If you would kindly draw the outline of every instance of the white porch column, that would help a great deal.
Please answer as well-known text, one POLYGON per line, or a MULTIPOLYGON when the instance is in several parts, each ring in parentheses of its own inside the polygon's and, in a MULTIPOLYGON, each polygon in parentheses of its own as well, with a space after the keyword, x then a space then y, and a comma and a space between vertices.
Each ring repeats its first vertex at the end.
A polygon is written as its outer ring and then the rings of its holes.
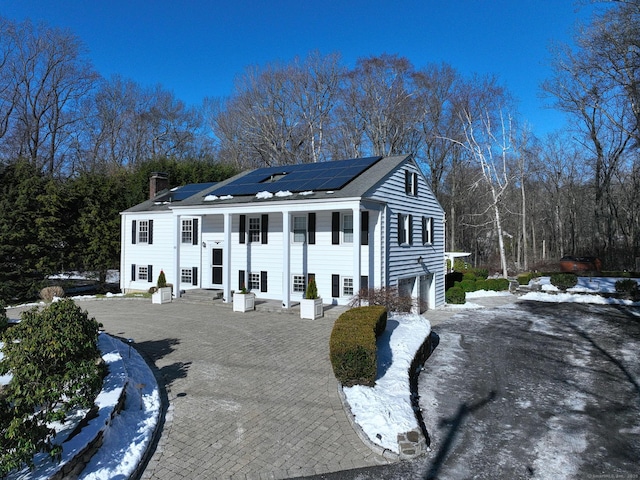
POLYGON ((223 240, 223 292, 224 302, 228 303, 232 302, 231 293, 231 260, 232 216, 230 213, 224 213, 223 216, 224 242, 223 240))
POLYGON ((282 307, 288 309, 291 305, 290 293, 291 289, 290 260, 290 212, 284 210, 282 214, 283 218, 282 237, 283 241, 282 260, 282 307))
POLYGON ((361 222, 359 205, 352 209, 353 215, 353 282, 354 294, 358 293, 360 289, 361 265, 361 222))
POLYGON ((180 215, 176 215, 175 232, 175 255, 174 259, 175 263, 175 277, 173 280, 173 292, 175 297, 178 298, 180 297, 180 289, 181 271, 180 267, 181 263, 180 258, 181 236, 181 220, 182 220, 180 215))

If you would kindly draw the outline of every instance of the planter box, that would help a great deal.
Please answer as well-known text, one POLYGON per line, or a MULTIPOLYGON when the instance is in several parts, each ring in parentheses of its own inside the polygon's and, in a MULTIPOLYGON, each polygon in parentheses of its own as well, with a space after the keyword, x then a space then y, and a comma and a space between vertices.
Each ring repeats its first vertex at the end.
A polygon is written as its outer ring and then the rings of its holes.
POLYGON ((238 312, 244 312, 252 310, 255 310, 255 294, 251 293, 245 293, 247 294, 239 293, 233 293, 233 311, 238 312))
POLYGON ((155 304, 172 303, 172 287, 164 287, 159 289, 152 294, 152 303, 155 304))
POLYGON ((318 318, 323 317, 323 306, 322 297, 317 299, 302 299, 300 302, 300 315, 301 319, 314 319, 318 318))

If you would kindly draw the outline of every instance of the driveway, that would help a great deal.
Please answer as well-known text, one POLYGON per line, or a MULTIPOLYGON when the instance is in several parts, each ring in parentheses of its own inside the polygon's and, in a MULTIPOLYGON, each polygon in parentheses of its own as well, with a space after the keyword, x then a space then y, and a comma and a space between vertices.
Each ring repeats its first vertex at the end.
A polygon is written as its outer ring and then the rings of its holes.
POLYGON ((523 301, 498 308, 468 311, 449 318, 436 318, 433 324, 434 337, 438 343, 419 378, 420 403, 430 437, 432 453, 417 461, 314 477, 320 479, 493 479, 640 479, 640 358, 640 310, 580 304, 555 304, 523 301))
MULTIPOLYGON (((199 305, 178 301, 163 305, 152 305, 150 300, 109 299, 77 302, 101 323, 109 334, 134 341, 134 345, 157 369, 165 384, 169 406, 159 443, 143 474, 142 479, 169 480, 178 478, 197 479, 275 479, 317 474, 387 463, 385 459, 372 453, 355 433, 345 413, 337 392, 337 384, 328 358, 329 336, 337 314, 330 309, 325 317, 314 321, 300 319, 298 315, 257 311, 235 314, 228 305, 199 305)), ((19 311, 11 310, 8 315, 17 318, 19 311)))

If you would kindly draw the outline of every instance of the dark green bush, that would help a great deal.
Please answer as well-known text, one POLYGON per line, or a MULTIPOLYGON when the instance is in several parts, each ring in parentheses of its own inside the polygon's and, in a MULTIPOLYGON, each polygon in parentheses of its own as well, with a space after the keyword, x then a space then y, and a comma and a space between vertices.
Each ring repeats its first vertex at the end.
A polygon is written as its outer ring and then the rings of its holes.
POLYGON ((492 278, 485 281, 486 286, 485 289, 495 291, 504 291, 509 289, 509 280, 504 278, 492 278))
POLYGON ((2 334, 6 329, 8 325, 8 319, 6 315, 6 311, 4 303, 0 300, 0 335, 3 335, 2 334))
POLYGON ((616 281, 615 285, 615 289, 617 293, 624 296, 636 300, 640 295, 640 289, 638 284, 636 280, 628 278, 630 279, 625 279, 616 281))
POLYGON ((387 315, 387 309, 381 305, 354 308, 343 313, 335 322, 330 339, 330 358, 335 376, 343 386, 364 385, 371 386, 375 385, 377 366, 377 351, 376 338, 386 329, 387 315))
POLYGON ((463 281, 466 280, 471 281, 475 281, 477 280, 477 276, 472 272, 468 272, 463 274, 463 281))
POLYGON ((465 292, 471 292, 476 290, 476 281, 474 280, 468 280, 466 279, 461 282, 456 282, 454 286, 459 288, 465 292))
POLYGON ((553 273, 550 278, 551 284, 563 291, 567 290, 566 289, 574 287, 577 283, 577 275, 570 273, 553 273))
POLYGON ((474 291, 482 290, 486 290, 490 289, 487 286, 487 280, 479 278, 479 279, 476 280, 475 285, 475 289, 474 291))
POLYGON ((464 304, 466 301, 466 294, 464 290, 458 287, 454 286, 446 291, 445 296, 446 303, 453 304, 464 304))
POLYGON ((527 273, 523 273, 519 274, 517 278, 519 285, 528 285, 530 281, 534 278, 534 274, 530 272, 525 272, 527 273))
POLYGON ((51 304, 41 310, 35 308, 23 313, 19 324, 5 331, 2 338, 4 358, 0 363, 0 375, 10 372, 13 376, 0 395, 0 433, 0 477, 25 464, 30 465, 35 452, 46 452, 56 458, 60 453, 61 447, 52 443, 54 433, 52 422, 63 420, 72 408, 90 406, 101 386, 104 370, 97 345, 98 323, 71 300, 66 299, 51 304))
POLYGON ((475 274, 478 279, 487 279, 489 273, 488 269, 480 268, 478 268, 474 270, 475 274))

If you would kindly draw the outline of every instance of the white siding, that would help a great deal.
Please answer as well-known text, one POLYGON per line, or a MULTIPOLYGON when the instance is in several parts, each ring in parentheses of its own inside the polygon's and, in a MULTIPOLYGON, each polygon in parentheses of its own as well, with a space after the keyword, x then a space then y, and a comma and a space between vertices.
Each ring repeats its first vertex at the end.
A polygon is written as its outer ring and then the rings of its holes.
POLYGON ((168 250, 175 245, 174 224, 174 218, 171 212, 146 213, 126 214, 122 215, 123 229, 122 254, 123 264, 121 268, 121 288, 125 291, 146 291, 157 284, 157 279, 162 269, 165 273, 168 282, 172 284, 175 273, 175 269, 172 255, 168 254, 168 250), (153 219, 153 243, 139 243, 136 238, 136 243, 132 243, 132 222, 136 221, 137 228, 140 221, 147 221, 153 219), (138 281, 136 273, 136 280, 132 280, 131 265, 152 265, 152 276, 151 281, 138 281))

